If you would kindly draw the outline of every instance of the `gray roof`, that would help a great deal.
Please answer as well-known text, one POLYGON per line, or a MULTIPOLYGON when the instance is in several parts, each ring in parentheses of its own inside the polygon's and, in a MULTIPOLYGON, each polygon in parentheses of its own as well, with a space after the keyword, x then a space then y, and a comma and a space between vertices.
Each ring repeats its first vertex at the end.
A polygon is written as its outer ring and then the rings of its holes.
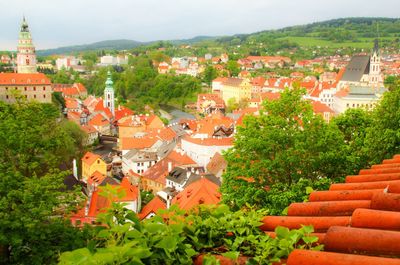
POLYGON ((351 60, 347 66, 345 71, 341 80, 343 81, 358 82, 359 82, 364 74, 369 74, 370 58, 370 56, 364 55, 355 55, 357 56, 353 56, 351 60))
POLYGON ((174 181, 174 182, 179 184, 183 184, 188 178, 187 174, 189 173, 189 178, 193 173, 189 171, 186 169, 179 167, 175 167, 169 174, 166 178, 168 180, 174 181))
POLYGON ((157 161, 158 159, 157 154, 156 152, 140 151, 137 149, 133 149, 124 155, 125 160, 126 159, 131 160, 137 162, 153 161, 157 161))
POLYGON ((205 178, 219 186, 221 186, 221 181, 213 174, 205 174, 203 175, 195 175, 190 177, 184 187, 184 188, 193 183, 201 179, 201 178, 205 178))

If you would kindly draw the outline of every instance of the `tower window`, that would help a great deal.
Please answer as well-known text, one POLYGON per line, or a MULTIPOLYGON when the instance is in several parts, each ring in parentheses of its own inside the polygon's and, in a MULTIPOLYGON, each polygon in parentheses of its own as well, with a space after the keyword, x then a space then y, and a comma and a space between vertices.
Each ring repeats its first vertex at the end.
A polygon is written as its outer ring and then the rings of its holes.
POLYGON ((110 94, 108 94, 108 99, 110 99, 110 94))
POLYGON ((26 64, 29 65, 30 64, 30 60, 28 59, 26 59, 26 64))

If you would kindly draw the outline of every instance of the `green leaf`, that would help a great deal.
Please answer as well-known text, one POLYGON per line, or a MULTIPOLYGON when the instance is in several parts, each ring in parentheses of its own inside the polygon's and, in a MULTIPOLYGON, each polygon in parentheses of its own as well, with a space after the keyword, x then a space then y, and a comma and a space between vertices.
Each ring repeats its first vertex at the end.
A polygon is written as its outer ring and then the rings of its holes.
POLYGON ((155 233, 159 233, 163 231, 165 231, 166 228, 164 224, 152 223, 147 223, 144 228, 149 232, 155 234, 155 233))
POLYGON ((306 194, 310 194, 314 191, 313 188, 308 186, 307 188, 306 186, 306 194))
POLYGON ((237 260, 240 254, 240 252, 236 251, 230 251, 228 252, 222 253, 222 256, 229 258, 233 260, 237 260))
POLYGON ((285 227, 279 226, 275 228, 275 232, 277 237, 280 238, 286 238, 289 234, 289 229, 285 227))

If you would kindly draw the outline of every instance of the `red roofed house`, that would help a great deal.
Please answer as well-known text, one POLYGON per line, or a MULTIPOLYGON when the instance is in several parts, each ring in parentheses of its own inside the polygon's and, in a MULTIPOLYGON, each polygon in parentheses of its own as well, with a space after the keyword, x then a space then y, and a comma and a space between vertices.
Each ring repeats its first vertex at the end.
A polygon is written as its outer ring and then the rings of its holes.
POLYGON ((313 108, 313 112, 316 114, 320 115, 328 124, 333 117, 335 113, 334 112, 330 107, 325 104, 318 101, 316 101, 312 100, 311 103, 313 108))
POLYGON ((220 111, 224 112, 225 110, 225 104, 221 97, 217 94, 198 94, 197 104, 197 111, 204 114, 208 114, 216 111, 220 111))
POLYGON ((161 129, 165 127, 162 121, 158 116, 153 114, 154 115, 139 115, 127 116, 119 119, 118 124, 118 132, 119 138, 133 137, 137 132, 143 132, 150 129, 161 129))
POLYGON ((171 151, 166 157, 162 159, 142 174, 141 182, 143 189, 149 191, 153 191, 154 194, 162 190, 166 187, 166 178, 169 173, 174 167, 179 166, 195 166, 197 163, 185 154, 176 152, 177 151, 171 151))
POLYGON ((82 158, 82 180, 86 182, 96 171, 103 175, 107 175, 107 164, 102 160, 100 156, 91 152, 87 152, 82 158))
POLYGON ((227 163, 223 156, 218 152, 217 151, 213 157, 212 157, 210 161, 207 165, 206 168, 208 172, 214 174, 217 178, 221 179, 222 178, 222 174, 224 173, 227 166, 227 163))
POLYGON ((98 113, 87 123, 92 126, 101 134, 106 135, 110 135, 111 131, 111 125, 109 120, 103 115, 99 113, 98 113))
POLYGON ((64 97, 69 96, 67 97, 82 98, 86 98, 87 96, 87 91, 84 85, 80 83, 74 83, 73 85, 67 84, 53 84, 53 91, 56 92, 61 92, 63 96, 64 97))
POLYGON ((219 190, 219 186, 213 182, 204 177, 203 177, 196 181, 190 184, 181 192, 176 196, 172 199, 172 204, 177 204, 181 209, 185 210, 189 210, 199 205, 204 205, 202 204, 210 205, 214 205, 220 202, 221 195, 218 190, 219 190))
POLYGON ((156 214, 158 210, 167 208, 166 203, 161 200, 158 196, 156 196, 147 204, 146 204, 138 215, 138 216, 140 220, 147 219, 151 218, 152 217, 156 214))
POLYGON ((228 149, 233 146, 233 137, 223 138, 194 138, 189 136, 185 136, 181 141, 182 149, 186 152, 188 156, 192 159, 199 165, 205 167, 209 162, 216 152, 223 153, 221 152, 228 149))
POLYGON ((42 73, 0 73, 0 100, 1 100, 7 103, 15 103, 15 96, 21 95, 21 97, 31 101, 36 101, 42 103, 51 103, 52 99, 51 94, 52 94, 51 81, 42 73))
MULTIPOLYGON (((98 186, 97 184, 93 187, 94 189, 89 191, 88 200, 86 206, 82 209, 76 214, 71 217, 71 222, 77 226, 83 223, 94 224, 98 215, 99 214, 105 212, 107 208, 112 204, 108 199, 98 194, 104 188, 107 177, 102 180, 99 179, 98 186)), ((140 210, 140 206, 141 202, 138 187, 130 183, 127 177, 124 177, 119 185, 115 181, 111 181, 111 186, 117 189, 117 191, 121 192, 125 195, 121 198, 114 198, 112 201, 126 204, 124 207, 136 213, 140 210)))
POLYGON ((85 145, 90 145, 94 144, 97 139, 99 138, 99 134, 95 127, 91 125, 81 125, 81 129, 87 134, 87 138, 85 142, 85 145))
POLYGON ((51 103, 52 99, 51 94, 52 94, 51 81, 42 73, 37 73, 35 48, 32 42, 31 34, 27 23, 24 17, 21 25, 21 29, 19 33, 19 37, 17 49, 18 50, 17 57, 17 73, 0 73, 0 100, 8 103, 12 103, 16 102, 16 98, 19 97, 24 98, 30 101, 36 101, 40 103, 51 103))

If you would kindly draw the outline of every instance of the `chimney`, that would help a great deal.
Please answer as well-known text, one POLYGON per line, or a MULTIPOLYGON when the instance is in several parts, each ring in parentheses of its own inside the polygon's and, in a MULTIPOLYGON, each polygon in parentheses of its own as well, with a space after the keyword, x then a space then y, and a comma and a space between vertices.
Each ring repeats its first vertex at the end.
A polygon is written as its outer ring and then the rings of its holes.
POLYGON ((172 162, 168 162, 168 172, 171 172, 172 170, 172 162))
POLYGON ((76 159, 73 159, 73 175, 79 182, 78 173, 77 164, 76 159))
POLYGON ((167 206, 166 204, 167 209, 169 209, 171 205, 171 201, 172 199, 170 195, 167 195, 167 201, 166 199, 167 206))

